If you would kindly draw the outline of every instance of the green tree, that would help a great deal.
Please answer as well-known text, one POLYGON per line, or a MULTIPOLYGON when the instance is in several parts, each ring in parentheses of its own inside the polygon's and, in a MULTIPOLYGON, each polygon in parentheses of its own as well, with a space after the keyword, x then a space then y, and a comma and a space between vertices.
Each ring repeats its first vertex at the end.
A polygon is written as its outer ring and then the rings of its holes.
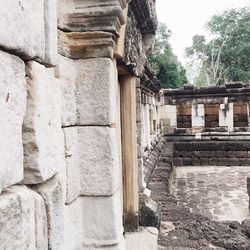
POLYGON ((240 9, 232 9, 225 11, 219 15, 214 15, 208 23, 207 28, 213 38, 209 41, 203 36, 197 35, 193 37, 193 42, 192 46, 186 49, 186 53, 187 57, 197 60, 202 64, 201 71, 204 71, 209 77, 209 82, 212 84, 219 84, 225 81, 225 79, 229 81, 241 81, 246 82, 250 80, 250 8, 242 8, 240 9))
POLYGON ((186 72, 183 66, 179 63, 177 58, 174 54, 171 46, 169 42, 169 39, 171 35, 171 31, 167 27, 165 24, 160 24, 157 31, 156 37, 156 41, 153 53, 149 58, 149 61, 152 67, 155 72, 157 77, 160 81, 163 88, 176 88, 181 86, 187 82, 186 72))

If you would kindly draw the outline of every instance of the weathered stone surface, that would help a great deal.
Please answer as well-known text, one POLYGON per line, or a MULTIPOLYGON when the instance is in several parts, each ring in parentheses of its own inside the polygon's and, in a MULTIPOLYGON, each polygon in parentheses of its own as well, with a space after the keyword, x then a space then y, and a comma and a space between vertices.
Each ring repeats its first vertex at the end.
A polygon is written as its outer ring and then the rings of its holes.
POLYGON ((36 249, 39 250, 43 250, 48 248, 48 232, 47 217, 45 203, 41 195, 40 195, 34 191, 32 191, 33 195, 35 199, 35 205, 34 209, 35 213, 35 225, 36 245, 36 249))
POLYGON ((46 182, 45 183, 33 186, 34 190, 40 194, 43 198, 45 203, 47 217, 48 229, 48 249, 61 249, 63 243, 64 221, 64 217, 63 210, 64 208, 63 185, 57 175, 51 179, 46 182))
POLYGON ((61 0, 59 6, 59 21, 58 25, 61 30, 74 31, 106 31, 118 34, 121 26, 125 21, 122 9, 126 6, 126 1, 114 0, 104 2, 92 0, 87 2, 83 0, 78 1, 70 2, 66 0, 61 0))
POLYGON ((84 237, 84 244, 87 250, 89 246, 106 246, 110 245, 119 244, 122 238, 123 229, 122 222, 121 203, 119 190, 115 195, 107 197, 81 197, 83 210, 82 216, 84 223, 83 233, 84 237))
POLYGON ((195 102, 192 106, 192 127, 204 127, 205 123, 204 114, 204 105, 202 104, 195 104, 195 102))
POLYGON ((64 206, 64 239, 62 247, 63 250, 69 250, 82 249, 83 243, 83 236, 84 238, 83 232, 84 224, 87 222, 83 221, 82 214, 83 214, 82 199, 83 198, 79 198, 73 202, 69 205, 64 206))
POLYGON ((250 237, 250 220, 248 219, 244 220, 242 223, 242 227, 243 225, 244 230, 248 237, 250 237))
MULTIPOLYGON (((101 227, 103 223, 96 224, 94 214, 86 220, 83 214, 85 214, 85 209, 84 204, 93 202, 87 197, 79 197, 73 202, 69 205, 66 205, 64 209, 64 241, 62 249, 67 250, 84 249, 88 250, 95 249, 115 249, 120 250, 124 249, 123 247, 122 236, 120 243, 115 245, 110 245, 106 247, 98 244, 96 246, 92 245, 86 245, 86 237, 90 234, 83 229, 89 224, 94 229, 93 236, 98 228, 98 224, 101 227), (96 228, 92 225, 95 224, 96 228)), ((112 225, 103 225, 104 227, 108 226, 109 233, 105 228, 104 230, 107 234, 107 240, 110 234, 111 236, 110 231, 117 230, 116 226, 110 227, 112 225)), ((104 202, 99 202, 97 208, 100 213, 103 208, 104 202)), ((107 197, 99 198, 97 197, 93 199, 102 199, 100 200, 108 199, 107 203, 111 199, 107 197)), ((119 224, 119 232, 121 237, 121 229, 119 224)), ((111 202, 110 211, 112 211, 112 204, 112 200, 111 202)), ((92 214, 96 211, 92 209, 92 214)), ((96 203, 92 203, 94 207, 96 203)), ((103 217, 107 216, 104 213, 103 217)), ((100 228, 101 233, 102 228, 100 228)), ((98 240, 100 238, 95 238, 98 240)), ((87 242, 89 242, 88 238, 87 242)))
POLYGON ((45 207, 42 199, 40 195, 29 189, 23 186, 15 186, 6 189, 6 191, 1 194, 0 199, 0 235, 1 249, 11 250, 12 249, 47 249, 47 231, 46 216, 45 207))
MULTIPOLYGON (((22 134, 22 128, 23 118, 25 114, 26 106, 26 102, 25 69, 24 62, 17 57, 4 52, 0 51, 0 67, 1 71, 0 76, 0 116, 1 116, 0 123, 0 194, 2 189, 16 183, 20 182, 23 178, 23 157, 22 134)), ((0 5, 1 6, 3 2, 1 2, 0 5)))
POLYGON ((140 226, 152 227, 156 227, 158 229, 160 228, 161 218, 161 213, 157 203, 150 198, 145 195, 141 195, 140 199, 139 200, 139 222, 140 226))
POLYGON ((45 60, 46 64, 52 65, 56 65, 58 62, 58 58, 57 37, 57 5, 58 1, 56 0, 44 0, 44 8, 45 36, 45 60))
POLYGON ((156 228, 150 227, 140 227, 140 228, 139 232, 135 232, 127 233, 126 231, 125 237, 125 241, 126 249, 131 250, 157 250, 158 248, 157 237, 158 239, 158 231, 156 228))
POLYGON ((5 49, 19 55, 24 59, 34 59, 42 62, 48 65, 54 65, 57 61, 57 9, 57 0, 39 0, 35 1, 29 0, 22 0, 18 1, 14 0, 10 0, 7 2, 0 1, 0 21, 3 32, 0 38, 0 46, 5 49), (19 20, 13 25, 9 26, 10 20, 19 20))
POLYGON ((125 63, 131 67, 136 75, 143 75, 144 65, 146 61, 146 57, 144 53, 143 52, 142 39, 142 35, 138 26, 138 24, 135 15, 132 10, 130 6, 128 12, 128 17, 126 26, 125 47, 124 59, 125 63))
POLYGON ((116 137, 116 132, 115 128, 91 126, 89 127, 74 127, 64 128, 65 137, 66 155, 67 164, 66 168, 67 178, 67 197, 66 202, 69 203, 73 201, 79 195, 92 195, 96 196, 103 195, 113 195, 119 187, 119 170, 118 147, 116 137))
POLYGON ((14 0, 10 0, 6 2, 2 1, 0 3, 0 21, 3 32, 0 38, 0 45, 5 48, 9 50, 15 51, 17 53, 22 55, 26 59, 34 58, 35 57, 44 58, 45 56, 44 18, 44 0, 33 1, 31 0, 22 0, 18 1, 14 0), (9 26, 10 20, 19 20, 15 24, 15 26, 9 26))
POLYGON ((63 32, 59 30, 58 32, 59 38, 59 53, 64 56, 75 59, 96 58, 100 57, 109 58, 113 58, 114 52, 115 42, 115 38, 113 34, 106 32, 63 32))
POLYGON ((117 81, 118 81, 115 76, 115 69, 112 60, 103 58, 90 59, 86 60, 73 60, 60 56, 60 74, 62 89, 62 122, 63 126, 78 125, 110 125, 116 122, 117 106, 115 94, 117 81))
POLYGON ((54 69, 47 69, 42 65, 33 61, 32 61, 27 64, 26 70, 27 76, 27 84, 28 94, 26 115, 24 119, 23 132, 24 154, 24 184, 32 184, 41 183, 47 180, 57 173, 63 165, 63 135, 61 127, 61 112, 60 89, 59 81, 54 78, 54 69))
POLYGON ((81 146, 80 148, 78 137, 79 129, 75 127, 70 127, 72 128, 65 128, 63 129, 65 140, 65 149, 66 171, 66 183, 67 181, 66 190, 66 203, 68 204, 75 200, 81 193, 81 170, 79 162, 80 162, 80 156, 78 152, 81 151, 81 146))

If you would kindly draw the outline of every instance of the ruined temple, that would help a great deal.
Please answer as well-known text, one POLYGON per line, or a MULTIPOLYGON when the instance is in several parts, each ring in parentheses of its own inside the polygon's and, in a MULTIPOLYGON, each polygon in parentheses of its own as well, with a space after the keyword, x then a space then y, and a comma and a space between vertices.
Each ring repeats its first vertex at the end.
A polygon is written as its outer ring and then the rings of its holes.
POLYGON ((151 152, 153 143, 157 143, 160 139, 159 95, 160 85, 148 66, 147 56, 152 50, 157 23, 154 0, 110 0, 58 0, 10 0, 0 2, 0 21, 1 25, 0 48, 0 98, 1 102, 0 141, 0 249, 126 249, 124 241, 124 232, 139 232, 139 193, 145 189, 144 170, 145 155, 151 152))
MULTIPOLYGON (((249 136, 250 118, 249 113, 250 85, 238 83, 200 88, 188 85, 178 89, 164 91, 147 61, 154 45, 157 22, 154 0, 1 0, 0 5, 0 116, 0 250, 85 250, 104 249, 108 250, 205 249, 250 249, 250 220, 245 220, 241 223, 233 221, 221 222, 207 209, 205 214, 194 206, 194 200, 187 181, 178 177, 184 173, 176 171, 176 167, 185 166, 186 176, 196 174, 193 167, 212 165, 219 174, 233 176, 238 171, 215 168, 219 166, 250 166, 250 149, 249 136), (183 197, 188 199, 185 205, 178 203, 183 197)), ((245 167, 236 177, 244 182, 249 173, 245 167)), ((246 205, 245 194, 236 201, 246 205)), ((199 189, 205 193, 202 176, 199 189)), ((231 188, 242 190, 242 185, 235 185, 231 188)), ((220 192, 224 182, 215 192, 220 192)), ((250 196, 250 181, 247 189, 250 196)))

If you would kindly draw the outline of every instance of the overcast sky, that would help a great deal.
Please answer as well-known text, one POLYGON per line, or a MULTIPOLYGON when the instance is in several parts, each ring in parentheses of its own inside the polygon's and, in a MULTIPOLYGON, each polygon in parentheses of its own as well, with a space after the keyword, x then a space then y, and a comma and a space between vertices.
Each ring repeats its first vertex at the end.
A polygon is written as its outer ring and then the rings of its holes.
POLYGON ((233 7, 250 6, 250 0, 156 0, 158 20, 161 22, 166 23, 169 28, 172 32, 172 36, 170 42, 174 50, 174 52, 178 57, 180 61, 184 62, 183 56, 185 48, 192 44, 192 37, 196 34, 204 34, 205 32, 204 26, 209 19, 212 15, 220 12, 228 8, 233 7))

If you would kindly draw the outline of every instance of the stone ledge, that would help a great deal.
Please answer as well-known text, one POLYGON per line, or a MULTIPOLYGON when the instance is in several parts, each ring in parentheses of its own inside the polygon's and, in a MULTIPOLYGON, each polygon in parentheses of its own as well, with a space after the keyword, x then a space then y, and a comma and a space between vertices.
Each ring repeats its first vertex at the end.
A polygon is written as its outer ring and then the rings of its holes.
POLYGON ((115 41, 115 37, 113 34, 106 32, 65 32, 58 30, 59 44, 59 53, 64 56, 74 59, 96 58, 101 57, 113 58, 114 53, 115 41))
POLYGON ((110 32, 118 36, 120 28, 125 22, 125 18, 123 13, 122 8, 126 6, 126 2, 124 0, 98 1, 87 1, 81 0, 70 3, 65 0, 60 1, 59 8, 59 19, 58 26, 61 30, 70 31, 103 31, 110 32))

